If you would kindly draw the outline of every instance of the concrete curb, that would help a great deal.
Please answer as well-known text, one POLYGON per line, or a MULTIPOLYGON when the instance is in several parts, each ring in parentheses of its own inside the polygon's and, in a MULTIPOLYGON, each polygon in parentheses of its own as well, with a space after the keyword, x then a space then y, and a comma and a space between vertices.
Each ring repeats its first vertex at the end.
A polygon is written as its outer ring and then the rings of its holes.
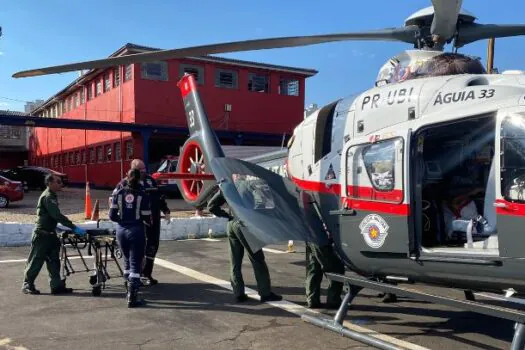
MULTIPOLYGON (((160 240, 179 240, 201 238, 214 238, 225 237, 227 220, 226 218, 210 217, 195 217, 184 218, 171 218, 169 224, 165 220, 161 220, 161 227, 160 240)), ((35 224, 20 223, 16 222, 0 222, 0 247, 8 247, 25 246, 31 244, 31 236, 35 224)), ((109 221, 100 221, 100 228, 116 229, 116 223, 109 221)), ((87 221, 78 225, 86 229, 91 228, 96 228, 97 223, 94 221, 87 221)))

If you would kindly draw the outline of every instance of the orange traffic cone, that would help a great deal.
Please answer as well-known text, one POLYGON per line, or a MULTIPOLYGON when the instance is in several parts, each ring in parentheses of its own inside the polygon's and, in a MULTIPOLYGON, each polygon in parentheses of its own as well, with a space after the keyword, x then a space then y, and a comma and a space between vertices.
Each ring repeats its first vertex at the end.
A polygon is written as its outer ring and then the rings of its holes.
POLYGON ((95 202, 95 204, 92 215, 91 216, 91 221, 98 221, 99 219, 99 201, 98 198, 95 202))
POLYGON ((91 218, 91 210, 92 206, 91 199, 90 191, 89 182, 86 182, 86 186, 85 203, 85 219, 88 220, 91 218))

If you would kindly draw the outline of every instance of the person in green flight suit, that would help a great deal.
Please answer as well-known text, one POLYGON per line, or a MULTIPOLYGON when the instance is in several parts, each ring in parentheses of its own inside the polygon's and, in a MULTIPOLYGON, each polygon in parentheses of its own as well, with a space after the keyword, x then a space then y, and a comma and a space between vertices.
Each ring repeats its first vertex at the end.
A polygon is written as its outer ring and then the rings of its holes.
MULTIPOLYGON (((229 245, 229 252, 231 283, 236 300, 239 302, 247 301, 248 297, 245 292, 245 288, 241 268, 245 250, 253 267, 261 302, 274 301, 278 301, 282 300, 282 296, 276 294, 271 291, 271 284, 269 272, 262 249, 254 253, 250 248, 242 231, 244 227, 239 219, 230 214, 220 207, 227 202, 226 201, 220 188, 209 201, 207 207, 208 211, 218 217, 223 217, 228 218, 227 229, 226 228, 229 245)), ((241 197, 246 196, 251 198, 251 203, 257 205, 250 190, 250 186, 246 186, 246 180, 241 176, 234 174, 233 178, 241 197)))
POLYGON ((85 235, 86 231, 75 225, 66 217, 60 211, 56 193, 62 189, 63 185, 61 179, 54 175, 50 174, 45 177, 46 188, 39 198, 37 206, 37 217, 32 237, 31 249, 28 257, 24 274, 24 279, 22 292, 26 294, 40 294, 40 291, 36 289, 34 283, 44 263, 46 263, 49 274, 49 281, 51 290, 51 294, 60 294, 71 293, 73 289, 65 287, 65 280, 62 280, 60 274, 60 241, 55 232, 58 223, 72 229, 72 231, 79 235, 85 235))
MULTIPOLYGON (((342 275, 345 273, 345 268, 343 263, 335 253, 331 243, 324 245, 319 245, 310 242, 306 244, 306 293, 307 307, 313 309, 323 307, 320 301, 321 289, 321 284, 323 277, 323 273, 328 272, 336 273, 342 275)), ((326 307, 332 309, 338 309, 341 303, 341 296, 343 289, 343 283, 337 281, 333 281, 329 279, 328 283, 326 307)))

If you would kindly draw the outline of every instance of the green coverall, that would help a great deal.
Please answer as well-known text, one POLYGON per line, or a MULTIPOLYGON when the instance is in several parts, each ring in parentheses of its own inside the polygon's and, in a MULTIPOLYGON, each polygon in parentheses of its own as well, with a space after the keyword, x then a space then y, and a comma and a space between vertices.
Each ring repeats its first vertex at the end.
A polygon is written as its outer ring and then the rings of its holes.
POLYGON ((74 224, 60 212, 56 194, 48 188, 43 192, 39 198, 37 206, 37 217, 32 237, 31 247, 24 274, 24 286, 30 286, 34 287, 34 283, 45 261, 49 275, 50 286, 52 291, 56 290, 63 286, 60 274, 60 241, 55 232, 56 227, 58 222, 71 229, 75 228, 74 224))
MULTIPOLYGON (((331 272, 343 275, 346 271, 343 263, 335 253, 331 244, 320 246, 309 242, 306 246, 306 299, 309 307, 320 307, 321 284, 323 276, 323 272, 331 272)), ((327 307, 332 308, 339 307, 341 300, 341 296, 343 288, 343 283, 335 281, 329 280, 329 284, 327 292, 327 307)))
POLYGON ((211 213, 219 217, 225 217, 229 219, 227 226, 227 234, 229 243, 230 275, 231 283, 235 297, 240 298, 245 294, 245 288, 241 268, 245 249, 253 267, 258 288, 258 292, 261 297, 266 297, 271 295, 271 285, 269 272, 262 249, 254 253, 250 248, 242 232, 242 223, 220 207, 226 202, 220 190, 209 200, 207 209, 211 213))

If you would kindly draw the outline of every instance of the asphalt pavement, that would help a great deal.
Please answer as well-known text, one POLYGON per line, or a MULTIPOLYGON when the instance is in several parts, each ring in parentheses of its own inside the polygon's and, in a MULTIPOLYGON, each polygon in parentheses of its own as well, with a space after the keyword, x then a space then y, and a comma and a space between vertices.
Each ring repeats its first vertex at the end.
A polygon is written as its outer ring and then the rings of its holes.
MULTIPOLYGON (((243 272, 251 300, 245 303, 236 303, 230 290, 226 239, 211 240, 162 241, 154 271, 161 284, 142 288, 141 293, 148 303, 144 308, 128 309, 125 303, 125 290, 114 264, 107 264, 113 275, 99 297, 92 296, 88 273, 82 271, 81 259, 72 260, 76 273, 69 276, 66 283, 75 290, 73 295, 50 296, 45 266, 41 272, 36 284, 43 294, 34 296, 21 294, 22 277, 24 262, 30 247, 0 248, 0 304, 0 349, 96 349, 100 348, 121 349, 362 349, 370 347, 302 321, 300 315, 308 310, 304 308, 304 246, 296 246, 296 253, 285 253, 286 246, 271 246, 265 253, 270 270, 274 292, 285 296, 282 302, 262 303, 257 299, 255 281, 249 259, 245 257, 243 272)), ((385 304, 375 291, 363 290, 355 300, 346 318, 346 326, 360 333, 365 333, 396 344, 401 349, 508 349, 512 338, 513 326, 511 322, 411 299, 402 299, 397 303, 385 304)), ((318 316, 333 317, 335 310, 320 310, 318 316)), ((434 293, 449 293, 450 291, 427 287, 420 287, 434 293)), ((87 261, 90 267, 94 259, 88 257, 87 261)), ((458 290, 454 296, 462 297, 458 290)))

